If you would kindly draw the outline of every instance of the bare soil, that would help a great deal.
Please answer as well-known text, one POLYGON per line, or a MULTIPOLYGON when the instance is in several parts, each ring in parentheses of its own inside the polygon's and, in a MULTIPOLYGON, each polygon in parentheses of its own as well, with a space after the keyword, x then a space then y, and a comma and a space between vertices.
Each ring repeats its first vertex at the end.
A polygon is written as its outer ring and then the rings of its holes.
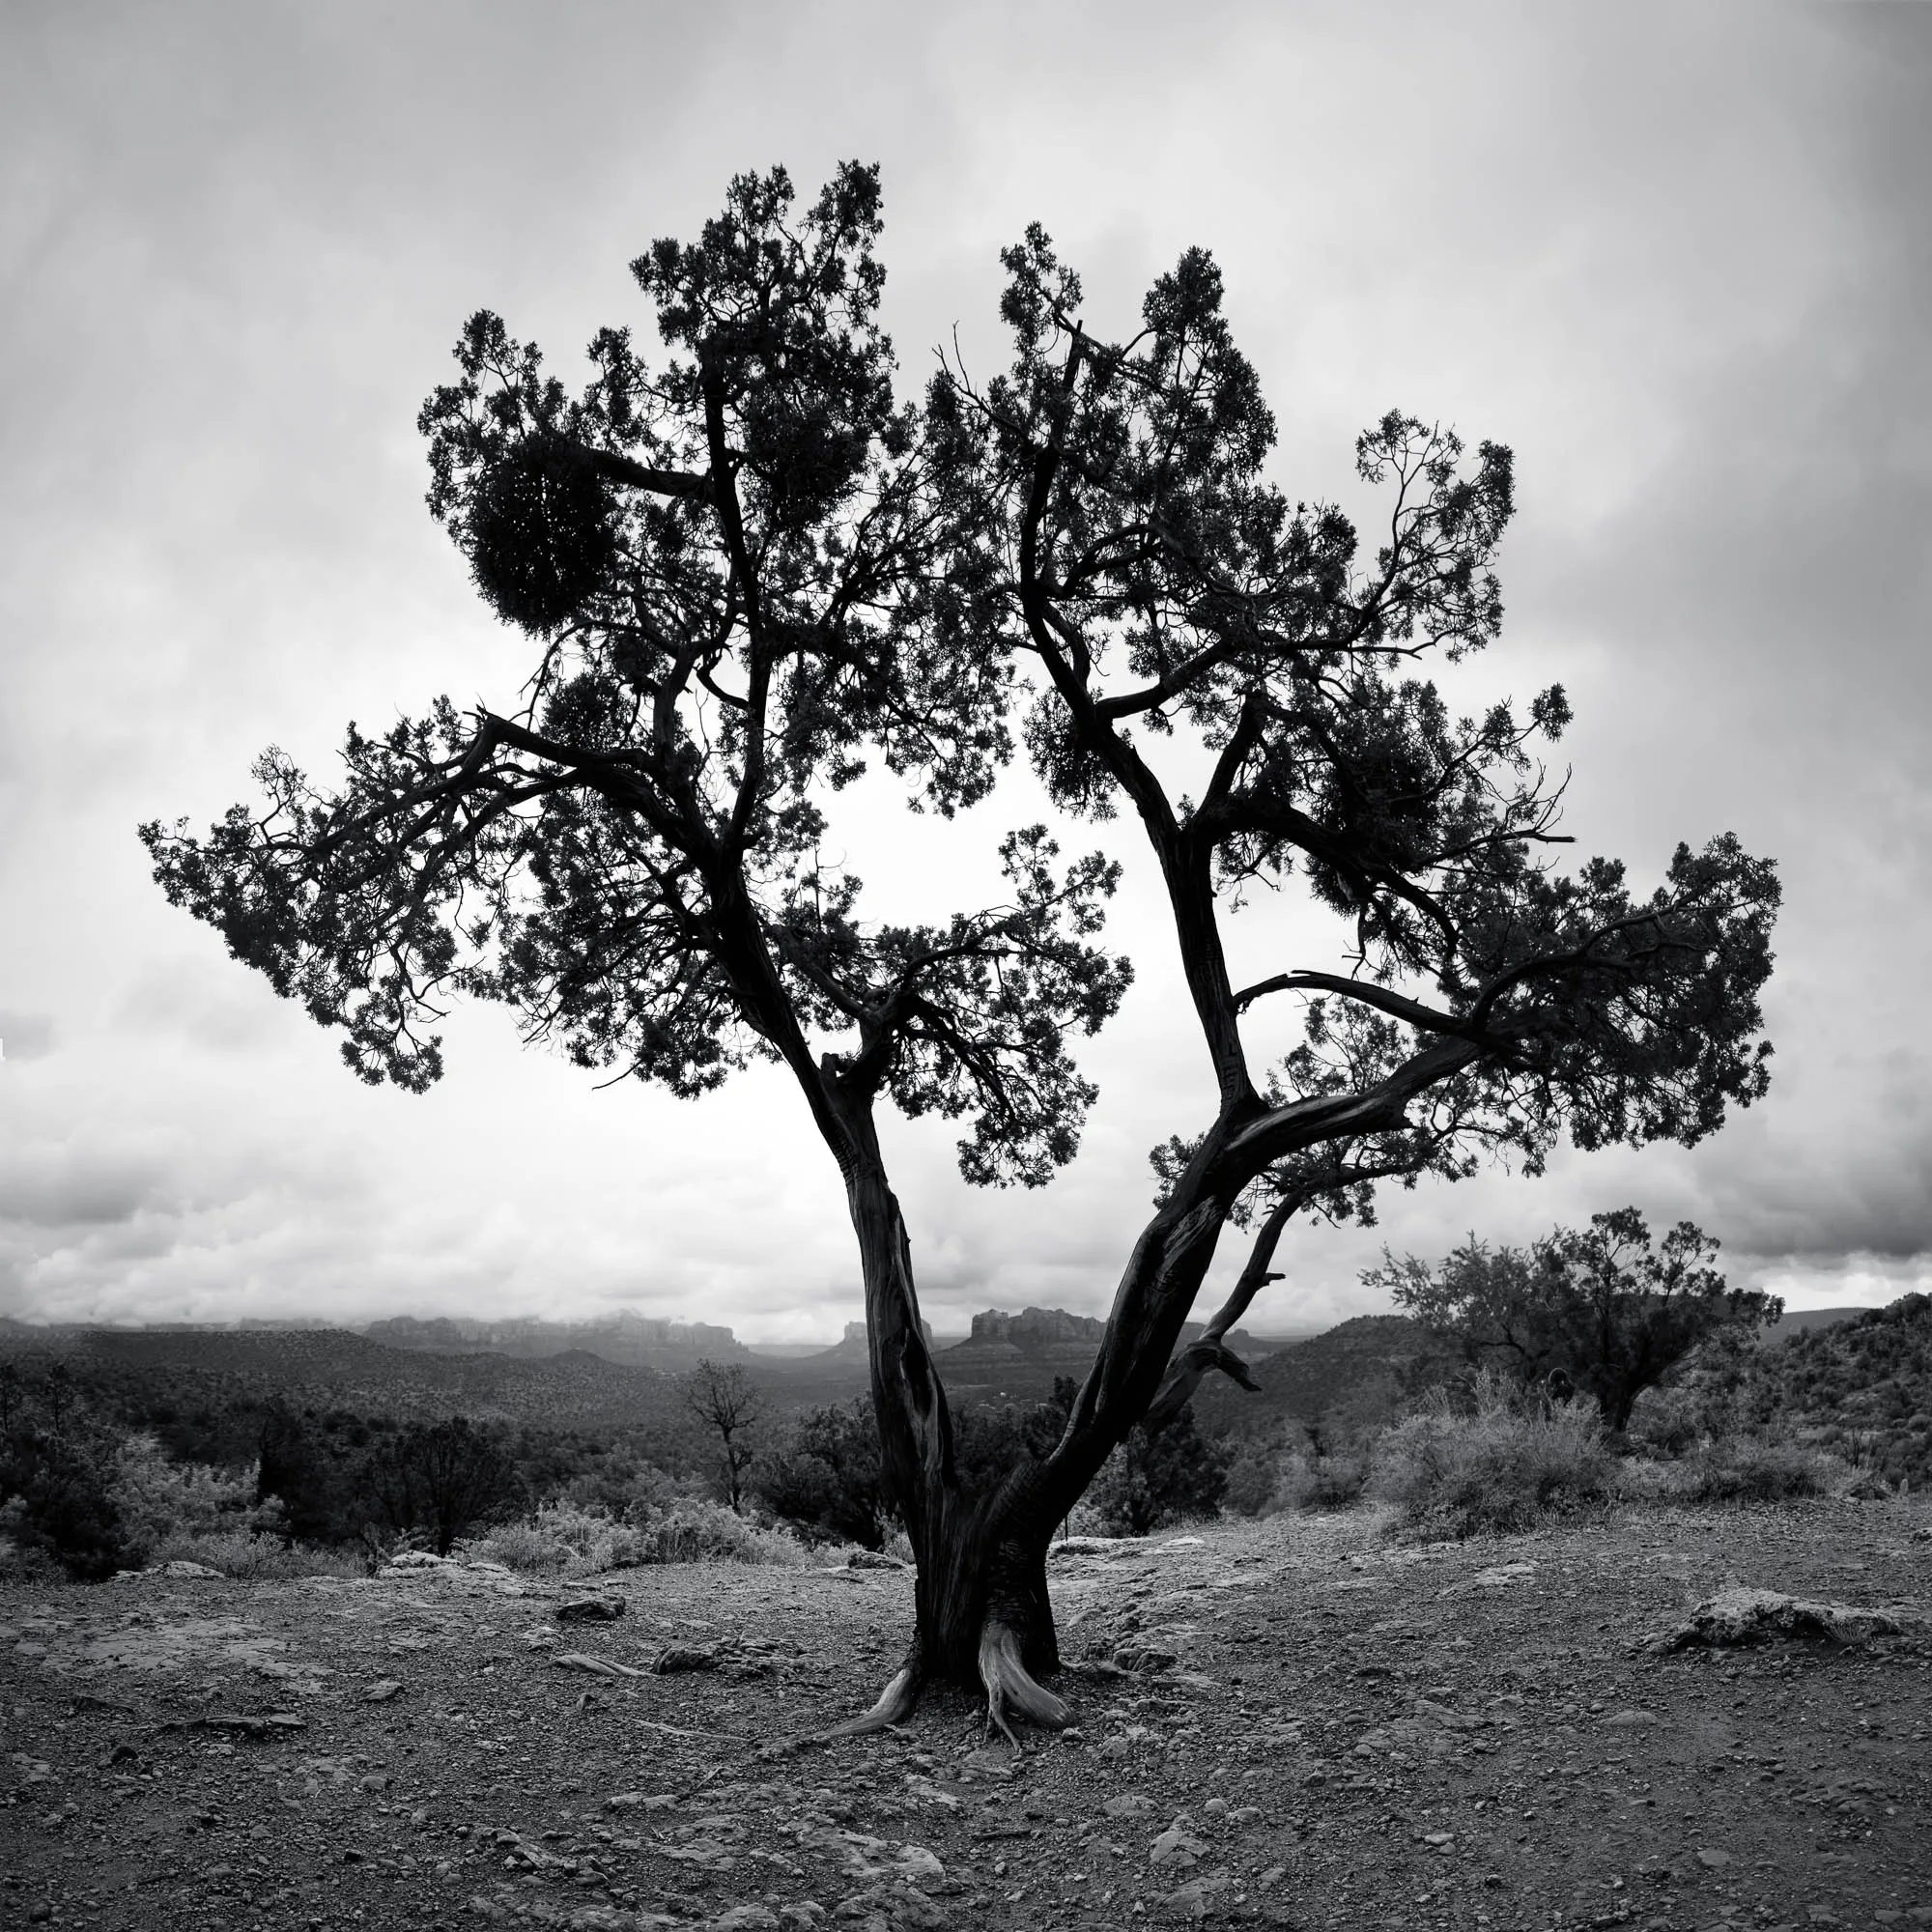
POLYGON ((1923 1511, 1898 1502, 1735 1511, 1632 1510, 1515 1538, 1418 1549, 1388 1543, 1374 1516, 1275 1519, 1056 1559, 1052 1572, 1077 1727, 1011 1760, 962 1695, 930 1698, 908 1729, 836 1746, 775 1751, 773 1743, 865 1707, 894 1666, 911 1615, 906 1575, 685 1566, 620 1573, 596 1583, 627 1607, 610 1622, 560 1621, 560 1605, 587 1592, 473 1569, 274 1585, 150 1577, 93 1588, 0 1586, 0 1926, 469 1928, 489 1923, 613 1927, 1127 1927, 1199 1921, 1317 1927, 1792 1926, 1932 1924, 1932 1632, 1838 1648, 1798 1643, 1669 1655, 1646 1644, 1728 1580, 1863 1605, 1932 1606, 1932 1547, 1923 1511), (710 1667, 654 1674, 668 1649, 710 1667))

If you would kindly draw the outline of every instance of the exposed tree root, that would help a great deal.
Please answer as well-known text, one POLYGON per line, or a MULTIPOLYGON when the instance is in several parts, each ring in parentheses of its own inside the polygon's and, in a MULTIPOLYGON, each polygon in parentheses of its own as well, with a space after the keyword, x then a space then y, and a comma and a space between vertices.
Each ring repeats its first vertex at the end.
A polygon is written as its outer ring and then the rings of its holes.
POLYGON ((874 1731, 891 1731, 894 1724, 906 1721, 920 1701, 920 1672, 914 1663, 901 1663, 893 1680, 879 1694, 879 1701, 863 1715, 834 1725, 827 1731, 806 1731, 802 1737, 789 1737, 778 1745, 768 1745, 760 1756, 786 1756, 795 1750, 810 1750, 813 1745, 835 1745, 847 1737, 871 1737, 874 1731))
POLYGON ((989 1618, 982 1631, 978 1656, 979 1670, 987 1694, 987 1726, 989 1734, 997 1727, 1017 1753, 1022 1747, 1010 1722, 1009 1712, 1043 1728, 1058 1730, 1068 1724, 1069 1711, 1065 1702, 1036 1682, 1023 1665, 1017 1637, 1007 1625, 989 1618))

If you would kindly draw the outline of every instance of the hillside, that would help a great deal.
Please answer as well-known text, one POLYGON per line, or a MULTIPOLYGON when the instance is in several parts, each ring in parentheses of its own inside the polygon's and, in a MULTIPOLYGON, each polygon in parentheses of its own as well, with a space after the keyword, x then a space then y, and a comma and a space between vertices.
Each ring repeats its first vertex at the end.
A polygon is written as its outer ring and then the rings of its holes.
POLYGON ((569 1428, 627 1426, 673 1406, 672 1378, 657 1370, 621 1366, 582 1350, 529 1359, 479 1352, 450 1353, 399 1350, 346 1329, 225 1330, 32 1328, 10 1322, 0 1326, 0 1358, 65 1360, 82 1379, 110 1391, 167 1389, 180 1403, 214 1406, 280 1397, 296 1405, 333 1407, 408 1419, 458 1413, 569 1428))
POLYGON ((1245 1392, 1222 1376, 1209 1377, 1195 1399, 1196 1417, 1206 1433, 1257 1434, 1290 1423, 1303 1428, 1329 1418, 1380 1419, 1393 1411, 1406 1386, 1442 1357, 1422 1325, 1402 1315, 1361 1316, 1248 1363, 1262 1392, 1245 1392))
POLYGON ((1875 1468, 1890 1482, 1907 1481, 1917 1490, 1932 1482, 1932 1295, 1915 1293, 1882 1308, 1818 1328, 1803 1329, 1758 1350, 1746 1367, 1739 1399, 1750 1422, 1794 1426, 1828 1447, 1875 1468))

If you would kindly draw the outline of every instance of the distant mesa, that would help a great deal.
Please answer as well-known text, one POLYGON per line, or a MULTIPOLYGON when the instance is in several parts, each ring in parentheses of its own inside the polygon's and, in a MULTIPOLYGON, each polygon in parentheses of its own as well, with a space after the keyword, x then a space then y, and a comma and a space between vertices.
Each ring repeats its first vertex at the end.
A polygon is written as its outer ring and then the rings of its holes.
POLYGON ((625 1366, 678 1369, 691 1366, 700 1359, 750 1360, 751 1353, 727 1326, 647 1317, 626 1309, 612 1317, 586 1322, 559 1322, 531 1318, 486 1321, 453 1318, 396 1317, 368 1323, 363 1332, 372 1340, 393 1349, 447 1353, 481 1352, 527 1358, 584 1352, 625 1366))

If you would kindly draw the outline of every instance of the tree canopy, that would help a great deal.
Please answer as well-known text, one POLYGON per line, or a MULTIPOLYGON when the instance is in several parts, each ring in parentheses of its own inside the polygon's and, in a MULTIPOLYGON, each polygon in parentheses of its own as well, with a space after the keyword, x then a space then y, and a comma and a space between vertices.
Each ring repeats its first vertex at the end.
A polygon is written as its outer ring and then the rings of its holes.
POLYGON ((257 767, 266 802, 234 808, 207 836, 144 827, 163 889, 327 1026, 358 1075, 421 1089, 441 1071, 437 1021, 452 994, 497 999, 578 1060, 696 1096, 760 1057, 785 1065, 841 1175, 864 1276, 884 1488, 920 1554, 920 1635, 877 1719, 898 1713, 928 1673, 980 1678, 994 1715, 1062 1716, 1036 1678, 1054 1664, 1044 1539, 1137 1421, 1213 1367, 1242 1373, 1223 1342, 1295 1211, 1364 1212, 1374 1184, 1505 1157, 1534 1172, 1564 1130, 1580 1147, 1702 1138, 1767 1085, 1759 999, 1777 895, 1774 869, 1727 836, 1679 848, 1648 893, 1608 858, 1558 869, 1560 784, 1541 761, 1570 718, 1561 687, 1462 715, 1430 674, 1492 643, 1503 611, 1492 562, 1515 500, 1511 452, 1392 412, 1358 440, 1355 468, 1388 506, 1373 555, 1332 503, 1291 500, 1268 476, 1275 424, 1227 322, 1217 266, 1196 247, 1152 284, 1126 337, 1090 331, 1078 278, 1037 226, 1004 254, 1008 366, 981 384, 949 357, 915 403, 898 395, 880 312, 878 172, 851 163, 802 208, 783 170, 739 177, 695 243, 659 241, 632 265, 658 340, 604 328, 574 395, 487 311, 463 327, 456 380, 424 406, 433 513, 448 527, 490 607, 531 638, 532 674, 515 707, 462 711, 447 700, 373 737, 350 727, 340 781, 321 787, 273 751, 257 767), (909 1239, 876 1135, 877 1104, 959 1121, 965 1179, 1038 1186, 1073 1155, 1094 1094, 1071 1051, 1119 1009, 1131 970, 1100 943, 1118 866, 1097 853, 1065 861, 1046 825, 1003 828, 1004 899, 919 924, 874 915, 857 879, 826 856, 839 792, 872 765, 895 776, 915 810, 988 812, 999 773, 1023 750, 1064 820, 1134 819, 1163 882, 1207 1076, 1199 1108, 1156 1157, 1162 1193, 1124 1262, 1105 1342, 1055 1444, 987 1484, 962 1476, 949 1409, 921 1329, 909 1239), (1236 986, 1220 920, 1264 889, 1304 892, 1338 920, 1336 956, 1236 986), (1224 1225, 1253 1216, 1261 1228, 1241 1287, 1179 1363, 1174 1352, 1224 1225), (1301 1042, 1273 1066, 1253 1063, 1242 1026, 1260 1001, 1297 1002, 1301 1042), (1162 775, 1170 740, 1196 753, 1205 781, 1191 799, 1162 775))
POLYGON ((1726 1329, 1745 1332, 1777 1320, 1783 1305, 1776 1295, 1732 1287, 1714 1265, 1719 1244, 1689 1221, 1677 1223, 1655 1245, 1647 1222, 1635 1208, 1596 1214, 1586 1230, 1558 1229, 1526 1249, 1489 1246, 1473 1237, 1435 1268, 1411 1256, 1399 1262, 1385 1252, 1383 1265, 1364 1275, 1366 1284, 1389 1291, 1397 1306, 1459 1345, 1472 1365, 1497 1367, 1522 1381, 1559 1374, 1596 1400, 1609 1427, 1625 1429, 1637 1397, 1660 1382, 1701 1343, 1726 1329))

